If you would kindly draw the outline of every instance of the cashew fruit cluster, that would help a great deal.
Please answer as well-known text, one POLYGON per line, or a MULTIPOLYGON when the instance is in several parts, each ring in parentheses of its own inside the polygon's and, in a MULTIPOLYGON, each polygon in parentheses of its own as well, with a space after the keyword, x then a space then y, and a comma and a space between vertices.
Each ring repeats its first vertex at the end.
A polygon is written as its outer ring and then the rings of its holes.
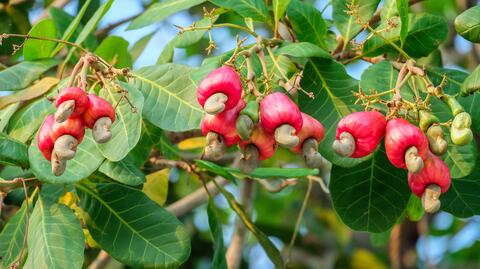
POLYGON ((207 159, 218 160, 224 155, 228 147, 238 144, 243 156, 240 163, 241 172, 248 173, 252 171, 258 166, 260 161, 271 158, 279 145, 303 156, 308 167, 320 167, 323 159, 318 152, 318 147, 324 136, 324 129, 322 124, 310 116, 301 112, 296 104, 286 94, 279 92, 270 93, 247 102, 243 100, 249 96, 243 96, 242 81, 235 69, 226 65, 215 70, 200 82, 197 93, 197 100, 207 114, 201 124, 202 133, 206 136, 207 144, 204 150, 204 155, 207 159))
POLYGON ((383 138, 388 159, 395 167, 408 170, 408 182, 413 193, 422 198, 422 203, 426 212, 432 213, 437 211, 440 206, 439 196, 448 190, 451 181, 448 166, 437 156, 445 153, 448 146, 443 136, 443 132, 436 117, 424 111, 420 111, 420 128, 401 118, 394 118, 387 121, 384 115, 376 111, 365 111, 353 113, 341 119, 337 126, 336 139, 333 144, 333 148, 336 153, 345 157, 358 158, 371 154, 378 146, 383 138))
POLYGON ((42 154, 51 164, 53 174, 59 176, 63 174, 66 168, 67 161, 73 159, 76 154, 77 147, 82 141, 84 137, 86 128, 92 129, 92 136, 97 143, 105 143, 111 139, 111 127, 116 118, 115 111, 111 104, 102 98, 94 94, 87 94, 83 89, 76 87, 69 87, 62 90, 56 98, 56 112, 46 117, 39 130, 37 136, 37 145, 42 154))

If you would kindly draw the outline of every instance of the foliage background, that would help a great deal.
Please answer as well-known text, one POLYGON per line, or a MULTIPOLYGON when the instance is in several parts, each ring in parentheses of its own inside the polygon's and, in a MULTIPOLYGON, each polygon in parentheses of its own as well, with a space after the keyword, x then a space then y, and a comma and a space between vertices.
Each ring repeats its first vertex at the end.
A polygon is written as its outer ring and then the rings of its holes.
MULTIPOLYGON (((390 263, 388 246, 396 239, 389 232, 377 234, 354 232, 344 225, 332 209, 329 198, 316 184, 309 205, 306 211, 299 238, 293 252, 293 259, 298 268, 388 268, 390 263)), ((464 219, 456 218, 445 212, 440 212, 432 217, 424 218, 419 223, 407 222, 402 227, 410 237, 399 240, 408 248, 407 255, 401 258, 416 261, 413 257, 418 256, 418 261, 410 267, 431 268, 480 268, 480 218, 474 217, 464 219)), ((112 29, 108 34, 118 36, 126 40, 131 53, 134 55, 133 64, 134 69, 155 64, 162 51, 179 32, 173 25, 186 26, 202 18, 202 11, 198 6, 189 10, 176 13, 160 23, 135 30, 126 30, 128 22, 112 29), (150 40, 141 54, 133 50, 145 37, 150 40)), ((283 246, 288 242, 293 231, 293 225, 305 193, 306 183, 302 183, 293 188, 288 188, 281 192, 273 194, 258 187, 253 217, 258 227, 271 236, 272 241, 279 247, 283 246)), ((444 66, 452 69, 471 70, 480 63, 480 47, 467 41, 455 33, 452 27, 455 16, 470 6, 475 5, 475 1, 429 0, 415 5, 412 9, 419 12, 423 10, 445 17, 450 25, 448 40, 441 47, 444 66)), ((205 204, 181 219, 192 236, 192 255, 183 268, 209 268, 213 254, 205 204)), ((151 2, 136 0, 117 0, 99 24, 100 29, 141 13, 151 2)), ((171 169, 168 176, 169 186, 167 203, 174 201, 200 187, 198 179, 191 178, 179 169, 171 169)), ((206 55, 204 49, 208 44, 208 40, 204 37, 199 43, 183 48, 175 48, 173 62, 199 67, 206 55)), ((245 268, 270 268, 272 265, 263 250, 253 238, 249 238, 243 254, 245 268)), ((213 37, 218 46, 213 55, 219 55, 235 47, 235 35, 244 34, 224 28, 213 30, 213 37)), ((229 244, 233 229, 235 217, 224 198, 220 196, 215 198, 215 203, 221 210, 224 229, 225 246, 229 244)), ((357 61, 346 66, 347 72, 356 79, 360 79, 361 73, 372 64, 362 61, 357 61)), ((281 153, 266 165, 279 166, 288 166, 296 162, 290 155, 281 153)), ((28 11, 28 20, 33 23, 44 11, 44 2, 38 0, 28 11)), ((309 1, 323 12, 324 19, 332 19, 332 7, 327 0, 309 1)), ((66 1, 65 11, 72 15, 76 14, 83 1, 66 1)), ((0 177, 8 178, 18 172, 15 167, 3 166, 0 172, 0 177)), ((18 60, 13 57, 1 56, 0 61, 7 66, 18 60)), ((124 268, 119 262, 112 261, 108 268, 124 268)), ((182 146, 187 149, 196 147, 195 142, 189 141, 182 146)), ((99 250, 90 250, 87 256, 92 260, 99 250)), ((227 187, 236 197, 240 196, 236 187, 227 187)), ((231 15, 227 20, 234 21, 239 20, 239 16, 231 15)), ((9 27, 4 21, 0 20, 0 29, 9 27)), ((256 29, 260 33, 269 34, 265 29, 256 29)), ((97 7, 104 1, 94 1, 97 7)), ((365 38, 365 34, 361 34, 358 39, 365 38)), ((248 42, 255 42, 250 36, 248 42)), ((192 153, 199 152, 195 148, 192 153)))

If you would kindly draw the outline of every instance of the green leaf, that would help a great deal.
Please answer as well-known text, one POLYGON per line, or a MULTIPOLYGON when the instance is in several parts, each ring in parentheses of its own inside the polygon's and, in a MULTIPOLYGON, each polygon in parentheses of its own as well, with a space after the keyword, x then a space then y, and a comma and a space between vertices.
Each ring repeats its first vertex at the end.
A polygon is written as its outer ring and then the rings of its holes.
POLYGON ((336 127, 339 120, 352 112, 361 110, 361 107, 353 105, 355 101, 351 91, 357 91, 358 86, 357 81, 348 75, 343 65, 333 60, 319 59, 310 59, 305 68, 301 85, 303 89, 314 94, 315 98, 313 99, 302 93, 299 94, 299 106, 303 112, 307 113, 321 122, 325 128, 325 137, 320 146, 320 151, 323 156, 335 164, 345 167, 351 167, 357 165, 369 157, 365 157, 360 159, 340 157, 331 150, 331 146, 335 138, 336 127))
MULTIPOLYGON (((57 32, 60 36, 63 36, 67 30, 69 26, 73 21, 75 17, 69 14, 62 9, 56 8, 51 6, 48 10, 49 15, 54 21, 57 32)), ((89 34, 82 44, 90 50, 94 50, 98 42, 96 38, 93 34, 89 34)), ((83 27, 80 23, 68 40, 71 42, 75 42, 79 35, 83 31, 83 27)))
POLYGON ((40 152, 37 146, 37 137, 35 136, 28 150, 28 154, 32 171, 37 178, 43 182, 64 184, 67 183, 73 183, 89 176, 100 166, 104 159, 104 158, 97 148, 96 144, 91 135, 91 131, 87 131, 81 144, 77 147, 77 151, 76 155, 73 159, 68 161, 67 167, 64 174, 58 177, 53 175, 50 162, 46 160, 40 152))
POLYGON ((333 10, 333 21, 335 25, 342 35, 344 44, 343 51, 347 47, 351 39, 355 37, 364 27, 357 22, 357 18, 352 15, 346 12, 352 9, 355 9, 358 17, 364 22, 368 22, 371 18, 375 12, 380 1, 381 0, 338 0, 332 2, 333 10))
MULTIPOLYGON (((81 20, 85 13, 92 0, 86 0, 85 4, 83 6, 74 19, 65 31, 61 39, 64 40, 69 40, 70 38, 74 33, 80 24, 81 20)), ((63 48, 65 44, 63 43, 58 43, 57 45, 50 55, 52 57, 56 55, 63 48)), ((77 38, 78 41, 80 39, 78 38, 77 38)))
POLYGON ((7 164, 22 165, 20 166, 28 167, 29 163, 27 149, 26 145, 10 137, 3 133, 0 133, 0 163, 7 164))
POLYGON ((275 51, 276 54, 288 55, 289 56, 303 58, 308 58, 312 57, 325 58, 330 59, 331 57, 329 53, 323 49, 311 43, 307 42, 301 42, 297 43, 288 43, 275 51))
POLYGON ((136 109, 133 112, 129 102, 122 98, 123 94, 122 92, 119 93, 117 88, 105 88, 101 90, 99 96, 104 98, 112 104, 119 104, 116 109, 116 119, 112 126, 112 138, 107 143, 101 144, 97 144, 97 146, 104 156, 111 161, 120 161, 126 156, 131 149, 133 149, 138 142, 141 134, 142 112, 144 105, 144 98, 137 88, 127 83, 118 81, 117 85, 126 90, 127 90, 127 97, 136 109))
POLYGON ((239 218, 244 224, 247 229, 255 236, 259 243, 263 248, 269 258, 277 269, 285 268, 284 262, 281 255, 279 251, 266 235, 259 229, 253 223, 244 208, 237 202, 232 194, 226 190, 222 185, 216 184, 217 187, 226 199, 230 206, 235 212, 239 218))
POLYGON ((27 239, 28 243, 28 257, 23 268, 82 268, 84 256, 84 245, 85 239, 80 222, 71 209, 62 204, 55 203, 40 196, 37 201, 30 220, 27 239))
POLYGON ((454 24, 455 24, 455 28, 458 34, 459 34, 463 37, 472 42, 479 43, 480 41, 480 6, 478 5, 470 8, 462 13, 456 17, 454 24))
POLYGON ((234 181, 236 179, 235 178, 227 169, 212 162, 207 161, 203 160, 195 160, 195 162, 199 168, 201 168, 220 176, 224 177, 226 179, 234 181))
POLYGON ((38 97, 43 95, 53 88, 59 81, 56 77, 44 77, 29 87, 23 90, 17 91, 11 94, 4 96, 0 96, 0 109, 6 106, 9 104, 14 103, 31 100, 38 97))
POLYGON ((174 50, 175 47, 174 44, 176 40, 175 38, 170 41, 170 42, 166 44, 161 53, 156 63, 157 65, 169 63, 173 62, 174 50))
MULTIPOLYGON (((106 13, 110 8, 113 3, 113 0, 107 0, 104 4, 99 7, 85 25, 75 41, 76 44, 80 44, 84 42, 87 38, 95 29, 100 21, 106 13)), ((91 1, 90 0, 86 0, 84 5, 75 18, 75 21, 78 17, 79 16, 83 16, 82 12, 84 8, 88 8, 89 5, 91 1)), ((78 23, 77 26, 75 27, 78 27, 78 23)))
POLYGON ((260 21, 265 22, 269 19, 268 8, 263 0, 210 0, 210 2, 216 5, 224 8, 233 10, 240 15, 245 18, 250 18, 256 21, 260 21))
MULTIPOLYGON (((403 50, 410 56, 416 58, 427 56, 439 46, 447 37, 448 29, 446 20, 442 17, 430 14, 409 14, 408 27, 408 34, 405 40, 403 50)), ((363 48, 363 54, 367 56, 374 56, 389 52, 398 52, 386 42, 383 40, 385 39, 398 45, 400 42, 400 30, 398 26, 387 32, 383 32, 374 36, 366 42, 363 48)), ((395 17, 391 19, 393 23, 400 25, 399 17, 395 17)), ((377 30, 386 28, 386 22, 382 22, 377 30)))
POLYGON ((177 268, 187 259, 190 253, 190 240, 186 230, 179 220, 170 213, 152 201, 144 194, 136 189, 117 184, 97 184, 90 187, 83 184, 77 184, 76 188, 80 199, 80 205, 87 215, 86 224, 94 240, 114 258, 127 265, 134 267, 177 268))
POLYGON ((398 11, 396 3, 396 0, 385 0, 384 3, 384 5, 381 10, 380 16, 382 21, 386 21, 391 18, 397 15, 398 15, 398 11))
POLYGON ((101 57, 108 62, 118 68, 124 68, 132 66, 132 57, 128 51, 128 47, 129 43, 121 37, 111 35, 104 39, 100 45, 99 45, 94 53, 101 57))
POLYGON ((39 78, 42 74, 51 68, 58 64, 59 61, 55 59, 44 59, 46 60, 30 61, 24 61, 19 63, 4 70, 0 71, 0 91, 13 91, 22 89, 27 87, 34 81, 39 78))
MULTIPOLYGON (((0 132, 3 132, 9 123, 12 116, 16 111, 20 105, 20 103, 13 103, 1 109, 0 110, 0 132)), ((14 123, 16 122, 12 122, 12 124, 14 123)))
POLYGON ((480 93, 476 93, 467 97, 461 97, 457 99, 464 108, 472 117, 472 124, 471 128, 474 133, 480 133, 480 118, 475 115, 480 115, 480 93))
POLYGON ((396 0, 397 8, 400 18, 401 23, 400 36, 401 46, 402 48, 404 44, 408 33, 408 13, 409 5, 408 0, 396 0))
POLYGON ((117 162, 113 162, 106 159, 100 167, 99 166, 99 171, 104 174, 113 179, 121 183, 128 185, 136 186, 144 183, 146 179, 142 171, 131 162, 127 160, 122 160, 117 162))
POLYGON ((466 96, 479 91, 480 89, 480 65, 475 68, 475 69, 465 80, 462 86, 461 91, 462 96, 466 96))
POLYGON ((143 111, 143 116, 153 124, 163 129, 173 131, 183 131, 198 128, 201 120, 204 114, 196 99, 196 88, 190 77, 191 72, 196 70, 187 66, 175 64, 165 64, 161 65, 141 68, 134 72, 135 76, 134 83, 135 87, 140 90, 145 97, 145 103, 143 111))
POLYGON ((156 23, 160 22, 169 16, 180 11, 187 9, 200 4, 207 0, 166 0, 152 5, 144 12, 137 18, 133 20, 127 28, 127 30, 132 30, 140 28, 156 23))
POLYGON ((478 194, 478 190, 480 187, 480 163, 477 162, 474 172, 466 177, 452 180, 451 185, 447 193, 440 196, 441 204, 441 209, 452 214, 453 215, 460 218, 465 218, 480 214, 480 197, 478 194))
POLYGON ((296 36, 299 41, 308 42, 325 48, 325 40, 328 30, 324 20, 320 11, 310 4, 304 3, 298 0, 292 0, 287 9, 287 13, 288 17, 296 36))
POLYGON ((143 186, 142 190, 150 199, 158 204, 158 205, 163 206, 167 200, 168 190, 168 185, 169 169, 163 169, 152 173, 146 176, 146 181, 143 186))
MULTIPOLYGON (((286 168, 264 167, 259 167, 249 174, 247 175, 256 178, 263 178, 267 179, 272 178, 295 178, 304 177, 310 175, 316 175, 319 173, 319 169, 296 168, 286 168)), ((239 169, 233 168, 228 168, 229 171, 242 174, 239 169)))
MULTIPOLYGON (((41 40, 27 39, 24 44, 23 49, 24 61, 30 61, 45 58, 49 58, 50 54, 53 50, 55 46, 55 42, 41 40)), ((33 36, 37 36, 47 38, 57 38, 57 33, 53 19, 45 19, 40 21, 35 25, 32 28, 29 32, 29 35, 33 36)))
POLYGON ((408 218, 412 221, 420 221, 424 215, 424 210, 422 204, 421 199, 415 195, 412 194, 408 203, 406 211, 408 218))
POLYGON ((2 257, 0 264, 0 268, 9 268, 14 262, 18 260, 22 262, 24 257, 19 259, 19 255, 21 254, 24 243, 24 239, 27 222, 26 219, 26 204, 23 202, 22 206, 16 213, 7 223, 0 234, 0 257, 2 257))
POLYGON ((211 268, 219 269, 223 268, 227 268, 226 256, 226 252, 224 244, 222 225, 218 212, 213 200, 210 198, 207 207, 207 212, 209 225, 213 240, 214 256, 212 261, 211 268))
POLYGON ((454 145, 450 138, 450 135, 448 131, 444 129, 445 140, 446 139, 448 143, 448 149, 446 153, 442 156, 443 159, 450 169, 451 178, 462 178, 467 176, 473 172, 475 168, 478 153, 477 155, 478 150, 474 141, 473 141, 466 145, 462 146, 454 145))
POLYGON ((284 15, 287 7, 291 1, 292 0, 273 0, 273 4, 272 2, 273 8, 274 18, 276 30, 278 30, 278 23, 280 20, 284 15))
POLYGON ((143 37, 134 44, 130 50, 130 53, 133 61, 136 61, 140 56, 143 52, 152 38, 155 34, 157 32, 153 32, 143 37))
POLYGON ((377 233, 389 230, 397 221, 402 215, 408 203, 411 193, 407 181, 407 174, 404 170, 395 168, 389 161, 383 151, 378 150, 370 160, 350 169, 334 166, 332 170, 330 189, 333 205, 335 210, 346 225, 355 230, 367 231, 377 233))
POLYGON ((7 129, 8 136, 14 137, 21 142, 26 143, 33 135, 43 122, 44 118, 55 111, 55 105, 46 98, 41 98, 23 107, 13 115, 7 129))

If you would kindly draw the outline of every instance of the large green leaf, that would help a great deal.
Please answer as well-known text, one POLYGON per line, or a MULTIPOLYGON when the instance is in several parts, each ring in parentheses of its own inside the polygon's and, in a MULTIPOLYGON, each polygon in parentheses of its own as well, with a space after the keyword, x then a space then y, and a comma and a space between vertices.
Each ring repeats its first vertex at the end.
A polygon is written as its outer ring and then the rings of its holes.
POLYGON ((480 65, 475 68, 475 69, 465 80, 462 86, 461 92, 464 96, 480 91, 480 65))
POLYGON ((472 42, 480 43, 480 6, 477 5, 465 11, 456 17, 455 22, 455 28, 458 34, 459 34, 468 40, 472 42))
POLYGON ((46 160, 40 152, 37 146, 36 134, 28 150, 30 164, 32 171, 38 179, 45 182, 62 184, 75 182, 87 177, 93 173, 100 165, 103 162, 104 158, 97 148, 96 144, 91 135, 91 131, 87 131, 82 142, 78 147, 76 156, 71 160, 68 161, 66 170, 64 174, 58 177, 53 175, 50 162, 46 160))
POLYGON ((191 72, 196 70, 187 66, 175 64, 165 64, 161 65, 141 68, 136 71, 134 82, 135 87, 141 91, 145 97, 145 103, 143 111, 143 116, 155 125, 163 129, 173 131, 183 131, 198 128, 201 120, 204 114, 197 102, 196 97, 196 88, 190 77, 191 72))
POLYGON ((14 137, 21 142, 26 143, 33 135, 43 122, 44 118, 55 111, 55 107, 53 103, 46 98, 42 98, 35 101, 23 107, 13 115, 7 129, 7 133, 12 137, 14 137))
POLYGON ((273 4, 272 2, 274 16, 275 26, 277 27, 276 30, 278 30, 278 29, 277 25, 280 20, 285 14, 286 9, 289 4, 292 1, 290 0, 273 0, 273 4))
POLYGON ((394 16, 398 15, 398 11, 396 3, 396 0, 385 0, 384 3, 384 4, 381 10, 380 15, 382 21, 386 21, 394 16))
POLYGON ((128 47, 129 43, 121 37, 111 35, 104 39, 96 49, 95 54, 101 57, 108 62, 118 68, 132 67, 132 57, 128 51, 128 47))
POLYGON ((86 224, 94 240, 113 257, 121 262, 134 267, 161 268, 177 268, 187 259, 190 253, 190 242, 188 234, 181 222, 168 212, 149 199, 146 195, 139 190, 116 184, 100 184, 89 186, 77 183, 76 187, 80 200, 80 205, 87 215, 86 224))
POLYGON ((356 34, 363 29, 363 26, 357 22, 357 18, 353 15, 346 13, 353 8, 358 17, 364 22, 368 22, 373 15, 376 10, 380 0, 338 0, 332 2, 333 6, 333 21, 335 25, 342 35, 343 40, 344 44, 343 49, 345 49, 348 45, 350 40, 355 37, 356 34))
MULTIPOLYGON (((21 255, 22 249, 24 246, 24 239, 27 222, 26 221, 26 205, 24 202, 22 206, 15 214, 7 223, 0 234, 0 257, 2 257, 0 264, 0 268, 8 268, 17 260, 21 262, 24 260, 18 256, 21 255)), ((26 254, 26 251, 23 253, 26 254)))
POLYGON ((333 167, 330 185, 330 190, 334 208, 346 225, 355 230, 374 232, 383 232, 389 230, 397 221, 402 215, 408 203, 411 193, 407 181, 407 174, 405 170, 395 168, 389 161, 383 151, 378 150, 371 159, 353 168, 348 169, 335 166, 333 167))
POLYGON ((13 91, 22 89, 30 85, 34 81, 39 78, 41 74, 58 64, 58 60, 54 59, 44 59, 46 60, 30 61, 24 61, 17 64, 4 70, 0 71, 0 91, 13 91))
POLYGON ((328 30, 324 20, 320 11, 310 4, 304 3, 298 0, 292 0, 287 9, 288 18, 292 26, 296 36, 299 41, 309 42, 319 46, 325 47, 325 41, 328 30))
POLYGON ((28 269, 39 268, 50 268, 55 269, 72 268, 82 268, 83 263, 85 239, 80 222, 71 209, 62 204, 55 203, 40 196, 37 201, 30 220, 27 239, 28 243, 28 256, 24 268, 28 269))
POLYGON ((8 164, 21 165, 27 168, 29 164, 28 157, 28 152, 27 154, 28 149, 26 145, 10 137, 3 133, 0 133, 0 163, 8 164))
POLYGON ((132 110, 129 102, 122 97, 123 93, 119 92, 117 88, 105 88, 101 90, 99 96, 104 98, 112 104, 119 104, 116 109, 116 119, 111 128, 112 134, 112 138, 107 143, 101 144, 97 144, 97 146, 104 156, 111 161, 120 161, 126 156, 131 149, 133 149, 138 142, 141 134, 142 112, 144 105, 144 98, 138 89, 131 85, 124 82, 118 82, 118 85, 127 91, 127 97, 136 109, 132 110))
POLYGON ((400 39, 402 48, 404 44, 408 33, 408 11, 409 5, 408 0, 396 0, 397 8, 400 18, 401 25, 400 32, 400 39))
POLYGON ((268 8, 263 0, 210 0, 210 2, 218 6, 233 10, 240 15, 245 18, 250 18, 257 21, 261 21, 265 22, 269 19, 268 8))
POLYGON ((10 121, 10 119, 17 110, 20 105, 20 103, 13 103, 1 109, 0 110, 0 132, 3 132, 9 123, 10 121))
POLYGON ((135 61, 138 59, 145 49, 152 38, 155 34, 157 32, 153 32, 143 37, 134 44, 130 50, 130 53, 132 57, 132 60, 135 61))
POLYGON ((209 225, 213 239, 214 256, 212 261, 211 268, 220 269, 227 268, 226 255, 223 236, 222 225, 218 211, 212 199, 210 199, 207 206, 207 212, 209 225))
POLYGON ((480 197, 478 194, 478 190, 480 187, 480 163, 477 162, 473 173, 463 178, 453 179, 450 187, 447 193, 442 195, 440 198, 442 204, 441 209, 461 218, 471 217, 471 216, 480 214, 480 197))
POLYGON ((314 117, 322 123, 325 128, 325 137, 320 146, 320 151, 323 156, 335 164, 347 167, 352 167, 363 161, 366 157, 362 159, 347 158, 341 157, 332 151, 331 146, 335 138, 336 126, 339 120, 345 116, 355 111, 361 110, 361 107, 352 105, 355 101, 351 91, 357 91, 358 86, 357 81, 348 75, 343 65, 333 60, 321 59, 310 59, 305 67, 302 82, 303 89, 314 94, 316 98, 312 99, 301 92, 299 96, 299 106, 301 110, 314 117))
MULTIPOLYGON (((441 44, 447 37, 448 29, 446 20, 442 17, 430 14, 409 14, 408 25, 408 33, 404 43, 403 49, 409 56, 417 58, 427 56, 441 44)), ((374 56, 387 52, 391 52, 396 50, 388 43, 384 41, 386 40, 397 45, 400 45, 400 19, 394 16, 391 20, 398 26, 387 32, 385 31, 374 36, 366 42, 363 48, 363 52, 365 55, 374 56)), ((387 22, 383 22, 376 30, 383 29, 386 27, 387 22)))
MULTIPOLYGON (((69 26, 73 21, 75 17, 69 14, 62 9, 53 7, 50 7, 48 10, 49 15, 54 21, 57 32, 59 36, 63 36, 67 30, 69 26)), ((98 42, 96 38, 92 33, 84 40, 82 45, 90 50, 94 50, 98 42)), ((79 25, 68 40, 69 42, 75 42, 80 34, 83 30, 83 25, 79 25)))
MULTIPOLYGON (((45 58, 49 58, 51 53, 55 47, 55 43, 50 41, 38 40, 33 39, 29 39, 24 43, 23 50, 24 60, 29 61, 45 58)), ((29 35, 33 36, 37 36, 47 38, 57 38, 57 32, 54 23, 52 19, 44 19, 35 24, 29 32, 29 35)))
POLYGON ((182 10, 189 9, 189 8, 200 4, 207 0, 166 0, 152 5, 140 16, 132 21, 126 30, 131 30, 141 28, 147 26, 151 24, 157 23, 163 20, 169 16, 182 10))
POLYGON ((274 52, 277 54, 288 55, 288 56, 305 58, 314 57, 322 58, 326 58, 330 59, 331 57, 329 53, 325 50, 311 43, 307 42, 299 42, 297 43, 289 43, 281 47, 274 52))
MULTIPOLYGON (((92 1, 93 0, 86 0, 86 1, 83 6, 79 11, 77 15, 74 19, 69 25, 68 27, 63 34, 63 35, 61 39, 64 40, 69 40, 70 38, 75 32, 79 26, 84 15, 88 7, 92 1)), ((56 55, 65 45, 64 43, 58 43, 57 45, 50 55, 52 57, 56 55)), ((81 34, 77 37, 77 41, 79 39, 80 35, 84 36, 81 34)))
POLYGON ((123 160, 116 162, 112 162, 106 159, 99 168, 100 172, 117 181, 124 184, 135 186, 139 185, 145 182, 145 176, 142 171, 131 162, 127 160, 123 160))

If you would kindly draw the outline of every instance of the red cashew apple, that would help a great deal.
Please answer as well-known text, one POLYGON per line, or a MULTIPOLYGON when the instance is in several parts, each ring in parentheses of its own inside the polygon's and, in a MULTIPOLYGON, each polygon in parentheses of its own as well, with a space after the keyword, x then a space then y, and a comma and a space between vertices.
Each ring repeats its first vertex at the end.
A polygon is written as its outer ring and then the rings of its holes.
POLYGON ((52 127, 54 123, 55 119, 54 120, 54 115, 48 115, 44 120, 38 132, 37 137, 37 145, 43 156, 49 161, 51 160, 51 159, 52 152, 54 148, 54 142, 51 135, 52 131, 52 127))
POLYGON ((69 117, 75 117, 80 115, 84 112, 87 107, 88 102, 88 98, 86 92, 80 88, 76 87, 70 87, 62 90, 58 95, 56 99, 56 104, 57 110, 55 113, 55 121, 59 123, 65 121, 69 117))
POLYGON ((279 92, 275 92, 266 96, 260 103, 260 121, 264 130, 268 133, 274 133, 275 141, 280 145, 289 148, 294 148, 299 142, 299 138, 295 135, 301 131, 303 123, 301 113, 298 107, 289 97, 284 94, 279 92))
POLYGON ((204 79, 199 84, 197 92, 197 99, 199 103, 204 109, 206 113, 213 115, 220 113, 225 110, 229 110, 236 106, 240 99, 242 94, 242 85, 240 77, 232 67, 227 66, 223 66, 213 71, 204 79))
POLYGON ((216 115, 207 114, 204 118, 201 124, 201 128, 202 134, 206 136, 207 144, 204 153, 208 159, 217 160, 221 158, 225 152, 227 147, 237 144, 240 139, 236 130, 236 121, 240 112, 245 106, 245 102, 240 99, 236 106, 229 110, 224 111, 216 115))
POLYGON ((243 140, 239 141, 239 146, 242 151, 243 156, 240 162, 240 170, 245 173, 249 173, 253 171, 258 165, 260 161, 265 160, 273 156, 276 150, 277 146, 274 139, 273 135, 271 133, 267 133, 259 124, 253 129, 251 137, 248 140, 244 141, 243 140))
POLYGON ((305 113, 301 113, 302 117, 303 125, 301 131, 298 133, 299 143, 290 150, 296 153, 302 154, 305 160, 307 167, 314 168, 320 167, 322 163, 323 158, 318 151, 318 147, 322 140, 324 136, 324 128, 322 124, 314 118, 305 113))
POLYGON ((388 121, 386 128, 385 143, 386 154, 391 163, 398 168, 407 169, 411 173, 417 173, 421 171, 424 165, 424 161, 427 157, 429 150, 429 143, 427 138, 423 132, 416 126, 401 118, 397 118, 388 121))
POLYGON ((333 148, 336 153, 346 157, 359 158, 370 154, 375 150, 385 134, 385 127, 387 123, 384 115, 376 111, 365 111, 361 112, 355 112, 346 116, 339 121, 336 132, 336 139, 333 144, 333 148))
POLYGON ((437 156, 430 152, 424 162, 424 167, 421 172, 417 173, 418 174, 409 173, 408 178, 408 182, 411 189, 414 194, 422 198, 422 204, 426 212, 431 213, 437 212, 440 206, 439 196, 449 190, 451 182, 449 167, 437 156))
POLYGON ((92 135, 94 139, 97 143, 105 143, 110 140, 112 135, 111 131, 111 127, 114 122, 116 118, 115 111, 113 107, 109 102, 102 98, 94 94, 88 94, 89 103, 83 115, 83 120, 86 127, 92 129, 92 135))
POLYGON ((52 141, 54 141, 54 150, 60 159, 68 160, 72 159, 75 155, 77 146, 82 142, 85 132, 85 127, 83 121, 81 117, 70 117, 62 123, 54 123, 52 127, 51 136, 52 141))

